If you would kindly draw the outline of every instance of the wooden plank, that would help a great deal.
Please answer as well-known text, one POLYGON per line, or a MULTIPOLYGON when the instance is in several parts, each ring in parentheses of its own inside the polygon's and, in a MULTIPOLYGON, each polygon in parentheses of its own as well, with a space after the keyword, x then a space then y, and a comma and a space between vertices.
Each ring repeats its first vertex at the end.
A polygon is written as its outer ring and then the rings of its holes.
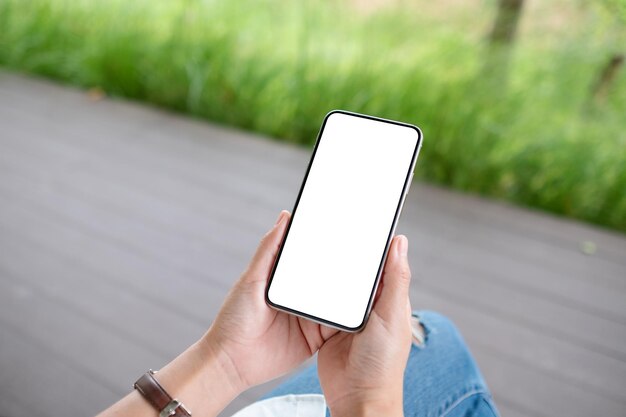
MULTIPOLYGON (((237 200, 225 201, 206 190, 197 190, 197 195, 212 203, 206 210, 193 210, 187 207, 184 195, 174 199, 166 198, 162 192, 148 193, 120 178, 118 182, 100 175, 94 175, 90 170, 64 170, 62 161, 60 166, 48 161, 58 160, 51 156, 47 159, 27 159, 31 156, 7 146, 0 160, 0 167, 7 176, 16 175, 28 181, 30 188, 51 188, 62 197, 67 196, 121 215, 136 223, 146 224, 160 231, 179 234, 197 244, 213 246, 221 258, 233 255, 238 259, 243 244, 257 244, 259 238, 258 225, 253 226, 234 220, 232 216, 245 214, 235 209, 245 201, 241 196, 237 200)), ((274 211, 266 210, 262 213, 268 217, 267 227, 278 213, 278 209, 274 211)), ((163 183, 157 178, 151 178, 150 183, 158 183, 162 191, 163 183)), ((134 172, 125 172, 125 177, 136 177, 134 172)), ((170 186, 177 189, 177 183, 170 186)))
MULTIPOLYGON (((201 246, 175 235, 166 236, 163 232, 147 226, 142 222, 136 222, 105 208, 73 198, 46 191, 44 187, 30 184, 13 177, 10 181, 2 181, 0 188, 12 198, 25 198, 31 203, 49 210, 49 215, 63 222, 74 222, 94 236, 104 236, 108 241, 117 243, 121 247, 147 259, 156 264, 173 270, 174 276, 184 275, 202 282, 221 282, 218 278, 212 280, 215 271, 197 266, 206 262, 210 265, 215 265, 221 262, 227 265, 233 265, 227 259, 232 258, 232 262, 245 266, 244 258, 234 259, 234 255, 222 253, 217 249, 213 251, 207 251, 201 246), (145 244, 151 242, 150 246, 145 244)), ((232 274, 228 278, 236 275, 232 274)))
MULTIPOLYGON (((104 204, 118 211, 125 210, 140 218, 141 223, 149 217, 160 223, 166 223, 178 229, 185 228, 195 239, 212 240, 218 239, 220 243, 215 249, 222 252, 230 242, 237 251, 250 235, 250 226, 232 216, 247 214, 253 219, 263 217, 265 226, 270 225, 279 210, 261 210, 254 204, 241 197, 225 201, 209 191, 198 189, 190 190, 189 197, 164 195, 166 191, 164 184, 158 177, 149 179, 150 183, 159 187, 162 191, 149 194, 123 184, 133 180, 116 182, 109 180, 98 180, 98 176, 93 176, 88 172, 68 172, 64 178, 55 167, 47 167, 45 163, 34 163, 28 160, 18 159, 9 160, 11 149, 4 154, 3 166, 22 175, 28 175, 29 179, 45 184, 39 184, 60 192, 72 193, 82 199, 90 199, 99 205, 104 204), (195 199, 202 199, 206 207, 195 210, 185 203, 195 199), (200 232, 204 223, 209 227, 210 233, 200 232), (138 199, 146 201, 138 205, 130 201, 138 199), (146 204, 150 204, 151 210, 145 210, 146 204), (76 180, 77 175, 82 181, 76 180)), ((177 184, 171 182, 167 184, 167 189, 177 189, 177 184)), ((137 177, 135 173, 126 171, 128 177, 137 177)), ((253 225, 257 231, 259 225, 253 225)), ((254 236, 254 241, 258 241, 258 237, 254 236)))
MULTIPOLYGON (((214 124, 208 125, 202 121, 181 117, 177 114, 126 101, 111 99, 92 103, 81 91, 69 88, 58 88, 51 94, 28 94, 28 87, 48 89, 49 84, 16 76, 14 82, 3 83, 0 77, 0 90, 5 98, 6 110, 17 110, 24 117, 34 117, 43 122, 58 126, 58 116, 66 116, 71 106, 74 118, 81 121, 81 125, 109 129, 121 129, 109 131, 118 134, 111 136, 112 143, 121 144, 118 139, 123 139, 123 145, 138 143, 156 145, 157 149, 171 151, 175 155, 181 154, 187 157, 199 150, 197 157, 192 157, 192 161, 204 161, 216 152, 223 156, 229 155, 234 157, 233 162, 239 166, 251 162, 258 164, 260 156, 271 156, 272 160, 279 160, 280 164, 268 166, 268 173, 279 173, 286 169, 291 172, 302 169, 301 161, 294 161, 294 155, 308 157, 308 152, 302 153, 302 147, 283 142, 279 148, 267 145, 272 139, 250 132, 243 132, 231 127, 225 128, 214 124), (211 150, 207 153, 206 140, 211 140, 211 150), (131 131, 140 135, 123 135, 131 131), (114 125, 108 124, 109 120, 115 121, 114 125), (157 133, 154 137, 147 133, 157 133), (81 105, 76 107, 78 101, 81 105), (181 137, 184 143, 180 143, 181 137)), ((98 130, 94 129, 93 133, 98 134, 98 130)))
MULTIPOLYGON (((37 186, 42 186, 60 188, 65 184, 61 181, 56 181, 60 174, 61 168, 56 166, 49 167, 46 163, 41 164, 32 162, 27 158, 11 160, 11 150, 9 145, 3 156, 4 158, 3 165, 13 171, 17 171, 22 176, 26 176, 30 179, 45 184, 37 184, 37 186)), ((243 226, 238 226, 239 222, 232 219, 233 211, 235 214, 243 214, 234 210, 238 207, 235 203, 228 207, 224 206, 221 201, 217 201, 218 204, 214 204, 215 200, 212 193, 204 191, 200 194, 209 206, 219 207, 222 214, 230 211, 231 219, 226 218, 222 216, 215 218, 211 216, 205 216, 204 222, 209 222, 223 234, 219 236, 220 241, 226 239, 227 244, 230 235, 239 232, 243 226), (228 232, 222 225, 226 220, 232 220, 228 232)), ((72 171, 67 173, 70 179, 74 177, 74 183, 82 185, 85 190, 91 189, 92 194, 99 194, 101 190, 90 183, 86 183, 77 179, 77 177, 82 179, 83 173, 81 172, 72 171)), ((120 208, 115 206, 127 200, 113 196, 112 201, 106 201, 108 206, 120 211, 120 208)), ((136 189, 132 190, 126 190, 126 197, 133 194, 139 198, 143 198, 144 193, 136 189)), ((187 226, 193 228, 193 221, 203 221, 200 216, 196 216, 192 219, 190 226, 189 221, 180 223, 180 226, 187 226)), ((155 213, 156 216, 160 216, 162 222, 167 220, 167 218, 171 213, 155 213)), ((113 187, 116 187, 116 193, 125 190, 117 185, 125 183, 122 181, 118 183, 113 182, 113 187)), ((181 204, 175 205, 171 203, 165 207, 170 210, 174 207, 181 207, 181 204)), ((162 186, 158 177, 150 180, 153 183, 162 186)), ((219 251, 225 251, 223 243, 215 248, 219 251)), ((143 206, 137 207, 135 205, 134 210, 141 213, 143 206)), ((272 221, 279 210, 271 211, 272 221)), ((127 177, 134 177, 135 173, 126 171, 127 177)), ((241 244, 241 238, 234 244, 239 248, 241 244)), ((151 215, 144 210, 143 216, 151 215)), ((190 193, 189 196, 197 195, 197 193, 190 193)), ((79 193, 79 197, 85 199, 83 195, 79 193)), ((240 198, 239 198, 238 202, 246 202, 240 198)), ((160 196, 161 200, 165 200, 167 205, 167 200, 160 196)), ((212 236, 204 236, 205 240, 212 236)), ((272 224, 270 219, 266 224, 272 224)), ((101 191, 106 193, 106 189, 101 191)), ((250 209, 249 213, 254 213, 250 209)), ((107 184, 111 184, 110 180, 107 184)))
MULTIPOLYGON (((140 126, 123 127, 113 119, 108 123, 97 120, 90 122, 88 116, 81 117, 80 122, 67 125, 58 125, 53 121, 68 115, 59 115, 50 120, 43 119, 29 112, 21 111, 13 103, 2 111, 13 120, 18 120, 34 138, 53 134, 59 137, 59 142, 73 144, 79 148, 86 146, 84 137, 89 137, 88 145, 92 155, 102 154, 109 155, 112 160, 131 158, 141 166, 148 168, 151 172, 160 171, 182 178, 187 182, 198 184, 205 187, 220 188, 227 192, 234 190, 245 190, 251 198, 257 198, 261 201, 269 201, 274 193, 284 192, 274 181, 293 176, 295 168, 287 169, 285 157, 277 165, 276 159, 268 160, 268 156, 272 155, 271 148, 266 146, 265 154, 258 154, 249 161, 226 154, 218 149, 197 146, 185 152, 181 152, 159 143, 159 139, 164 138, 170 141, 178 137, 184 137, 185 143, 190 143, 187 139, 189 134, 185 131, 173 132, 169 135, 165 135, 162 128, 158 130, 147 126, 141 131, 140 126), (262 191, 250 186, 250 174, 259 179, 267 179, 267 186, 262 191), (263 168, 253 171, 249 167, 250 163, 263 168), (207 166, 212 168, 207 176, 207 166), (49 127, 44 131, 43 126, 49 127), (227 176, 228 182, 223 181, 227 176)), ((306 161, 300 164, 299 184, 306 167, 306 161)), ((292 153, 308 159, 305 153, 292 153)), ((205 134, 205 142, 212 143, 205 134)))
POLYGON ((626 242, 624 238, 624 234, 558 216, 535 209, 523 208, 504 202, 485 199, 474 195, 455 192, 439 187, 422 184, 422 192, 428 194, 429 198, 424 203, 454 218, 464 218, 471 224, 488 228, 504 228, 516 235, 551 244, 551 246, 567 250, 578 249, 571 244, 589 240, 597 243, 597 251, 593 256, 625 265, 626 242))
POLYGON ((478 310, 504 317, 510 322, 531 329, 536 333, 559 337, 562 341, 583 346, 589 350, 626 362, 626 325, 592 315, 578 309, 557 304, 548 300, 524 292, 499 285, 496 279, 485 279, 484 275, 474 273, 470 270, 454 265, 441 263, 433 264, 421 264, 420 276, 424 278, 419 281, 419 286, 443 297, 460 300, 466 305, 472 305, 478 310))
POLYGON ((515 213, 511 213, 511 222, 490 222, 486 214, 480 221, 470 214, 466 217, 452 214, 443 200, 434 205, 431 199, 420 199, 419 195, 414 194, 409 196, 408 207, 406 214, 408 218, 417 218, 413 223, 421 228, 428 227, 428 223, 418 221, 417 215, 432 212, 439 213, 440 217, 449 219, 436 225, 437 236, 449 236, 451 240, 459 241, 466 244, 472 243, 475 247, 488 249, 506 259, 517 259, 539 265, 548 271, 559 273, 571 280, 588 281, 590 275, 604 286, 610 287, 622 292, 626 292, 626 263, 583 254, 580 250, 578 239, 569 241, 567 248, 543 240, 540 234, 519 233, 516 229, 514 218, 515 213), (493 245, 496 241, 500 245, 493 245))
POLYGON ((165 362, 164 358, 149 351, 140 348, 130 341, 124 339, 62 305, 55 303, 44 296, 41 292, 26 285, 0 280, 0 322, 3 327, 20 334, 42 350, 51 352, 48 356, 53 356, 58 358, 75 371, 119 396, 129 390, 120 391, 120 381, 127 383, 150 367, 160 368, 165 362))
MULTIPOLYGON (((59 257, 14 234, 4 235, 5 230, 0 227, 4 236, 12 241, 4 246, 0 256, 0 272, 5 280, 33 288, 40 292, 42 296, 55 303, 61 305, 118 335, 166 358, 172 359, 188 346, 200 338, 210 324, 212 317, 206 317, 204 326, 177 314, 164 306, 169 305, 164 302, 158 304, 152 300, 146 299, 123 287, 112 285, 105 271, 94 271, 70 260, 59 257), (167 329, 168 337, 164 340, 163 329, 167 329)), ((167 294, 167 287, 160 290, 167 294)))
MULTIPOLYGON (((167 304, 173 299, 185 300, 185 303, 176 303, 168 308, 186 320, 202 325, 206 324, 214 316, 231 284, 221 286, 210 280, 200 281, 179 273, 175 270, 158 265, 151 261, 126 250, 113 242, 108 242, 104 239, 93 237, 71 223, 57 222, 36 206, 26 204, 21 200, 15 200, 21 203, 18 210, 10 211, 5 207, 0 217, 1 239, 2 247, 8 250, 12 236, 20 237, 25 240, 34 253, 47 252, 68 262, 71 267, 108 282, 110 285, 133 294, 157 305, 167 304)), ((231 283, 237 278, 232 276, 231 283)))
POLYGON ((530 410, 523 404, 512 403, 508 401, 502 400, 497 400, 496 406, 501 416, 512 417, 549 417, 544 414, 538 414, 530 410))
POLYGON ((51 351, 74 368, 115 393, 120 381, 126 382, 139 375, 151 366, 157 369, 166 362, 164 357, 151 350, 142 349, 137 343, 120 336, 86 317, 82 316, 70 306, 56 303, 39 290, 13 279, 0 282, 2 306, 2 324, 19 332, 44 349, 51 351), (101 372, 106 368, 106 373, 101 372))
POLYGON ((66 363, 40 346, 33 340, 24 336, 10 327, 1 324, 0 329, 0 338, 2 345, 0 352, 0 367, 2 371, 0 379, 0 402, 3 417, 19 417, 24 416, 35 417, 61 414, 68 417, 82 417, 95 414, 119 396, 119 392, 114 392, 96 383, 71 367, 66 363))
MULTIPOLYGON (((10 417, 45 417, 46 415, 38 411, 31 405, 22 398, 22 395, 18 396, 6 390, 4 390, 0 396, 0 407, 3 411, 3 416, 10 417)), ((6 361, 15 367, 19 366, 17 361, 13 360, 11 361, 6 361)), ((24 354, 24 350, 19 350, 20 358, 17 358, 23 360, 24 354)), ((4 360, 0 358, 0 364, 4 364, 4 360)), ((8 365, 4 367, 8 369, 8 365)))
MULTIPOLYGON (((475 273, 496 278, 513 289, 526 291, 549 300, 621 323, 626 322, 626 310, 623 303, 624 293, 613 285, 622 275, 585 275, 574 279, 570 274, 546 267, 532 259, 525 259, 524 252, 534 245, 541 246, 541 242, 516 242, 513 234, 502 234, 500 238, 487 241, 480 237, 480 231, 468 224, 464 228, 460 219, 449 218, 445 221, 429 222, 417 215, 413 216, 404 217, 399 226, 399 231, 406 231, 411 236, 428 235, 427 245, 420 247, 427 259, 454 264, 464 268, 472 269, 475 273), (415 220, 405 221, 409 218, 415 220)), ((569 259, 574 265, 595 264, 601 272, 603 268, 592 258, 581 256, 577 260, 569 259)), ((420 209, 409 208, 408 211, 420 209)))

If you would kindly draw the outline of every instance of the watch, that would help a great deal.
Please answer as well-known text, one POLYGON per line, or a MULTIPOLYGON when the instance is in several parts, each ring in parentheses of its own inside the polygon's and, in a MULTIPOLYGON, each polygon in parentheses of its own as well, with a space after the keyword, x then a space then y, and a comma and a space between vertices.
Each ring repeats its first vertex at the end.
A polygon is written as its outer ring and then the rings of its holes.
POLYGON ((191 413, 181 402, 176 399, 173 399, 164 389, 155 378, 156 371, 150 370, 144 374, 135 382, 133 387, 138 390, 145 399, 156 408, 159 413, 159 417, 191 417, 191 413))

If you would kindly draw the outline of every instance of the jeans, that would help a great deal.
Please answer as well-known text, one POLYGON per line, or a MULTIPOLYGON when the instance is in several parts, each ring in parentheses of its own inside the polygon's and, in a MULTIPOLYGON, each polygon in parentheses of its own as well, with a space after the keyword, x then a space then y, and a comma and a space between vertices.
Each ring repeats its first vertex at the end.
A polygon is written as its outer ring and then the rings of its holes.
MULTIPOLYGON (((499 415, 488 388, 459 332, 450 320, 440 314, 429 311, 417 311, 412 314, 418 316, 424 328, 426 337, 422 347, 412 346, 404 377, 404 417, 495 417, 499 415)), ((303 394, 322 393, 317 373, 317 366, 313 365, 294 376, 263 397, 268 398, 290 394, 303 394)))

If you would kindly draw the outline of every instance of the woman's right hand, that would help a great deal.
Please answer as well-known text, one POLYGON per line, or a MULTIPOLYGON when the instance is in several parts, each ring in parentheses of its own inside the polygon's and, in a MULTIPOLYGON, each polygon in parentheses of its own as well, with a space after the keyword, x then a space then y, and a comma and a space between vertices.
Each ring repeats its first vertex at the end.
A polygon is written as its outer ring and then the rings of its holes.
POLYGON ((351 416, 355 417, 372 415, 393 417, 403 415, 403 377, 411 345, 411 329, 410 321, 411 311, 408 294, 411 275, 407 257, 408 242, 405 236, 396 236, 393 241, 388 256, 383 274, 379 296, 375 304, 365 329, 358 334, 339 332, 325 342, 318 353, 318 371, 321 384, 327 403, 333 417, 351 416))

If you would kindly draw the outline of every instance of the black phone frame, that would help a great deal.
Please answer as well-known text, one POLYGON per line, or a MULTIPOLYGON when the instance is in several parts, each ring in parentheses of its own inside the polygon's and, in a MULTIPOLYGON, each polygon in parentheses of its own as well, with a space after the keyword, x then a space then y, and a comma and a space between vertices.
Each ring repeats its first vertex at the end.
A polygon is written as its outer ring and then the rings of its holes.
POLYGON ((286 230, 281 240, 280 246, 272 267, 265 291, 265 301, 272 308, 311 320, 320 324, 335 328, 339 330, 350 332, 359 332, 365 327, 373 306, 374 299, 382 274, 396 226, 399 219, 410 183, 419 152, 421 148, 423 135, 421 130, 417 126, 410 124, 344 110, 332 110, 325 116, 316 140, 310 161, 308 165, 286 230), (298 205, 303 191, 327 122, 332 114, 343 114, 407 127, 416 131, 418 137, 409 169, 405 177, 404 185, 397 205, 392 224, 378 269, 376 279, 373 286, 362 322, 357 327, 349 327, 274 303, 269 298, 269 290, 289 232, 291 225, 296 214, 298 205))

